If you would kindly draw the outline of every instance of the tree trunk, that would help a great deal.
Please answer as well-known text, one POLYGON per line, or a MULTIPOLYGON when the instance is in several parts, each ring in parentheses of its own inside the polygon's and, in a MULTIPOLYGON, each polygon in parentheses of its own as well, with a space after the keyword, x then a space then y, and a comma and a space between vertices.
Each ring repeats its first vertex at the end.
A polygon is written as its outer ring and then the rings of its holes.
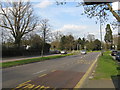
POLYGON ((21 38, 20 37, 16 37, 15 40, 15 47, 20 48, 21 38))

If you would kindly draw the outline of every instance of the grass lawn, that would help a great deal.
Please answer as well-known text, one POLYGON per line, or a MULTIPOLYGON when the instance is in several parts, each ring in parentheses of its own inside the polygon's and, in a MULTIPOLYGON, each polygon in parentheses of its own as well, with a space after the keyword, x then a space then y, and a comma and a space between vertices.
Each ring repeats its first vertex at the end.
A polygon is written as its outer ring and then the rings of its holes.
POLYGON ((117 69, 118 65, 116 61, 111 57, 113 56, 110 56, 111 51, 110 53, 110 51, 106 51, 105 53, 104 51, 104 55, 99 57, 98 61, 98 65, 97 65, 94 79, 106 79, 104 78, 109 79, 111 78, 111 76, 118 75, 118 70, 117 69))
POLYGON ((74 55, 74 53, 69 54, 59 55, 45 57, 34 58, 30 59, 20 60, 17 61, 5 62, 1 64, 0 62, 0 66, 2 66, 2 68, 12 67, 13 66, 21 65, 31 63, 37 62, 45 60, 56 59, 54 58, 59 58, 67 56, 74 55))

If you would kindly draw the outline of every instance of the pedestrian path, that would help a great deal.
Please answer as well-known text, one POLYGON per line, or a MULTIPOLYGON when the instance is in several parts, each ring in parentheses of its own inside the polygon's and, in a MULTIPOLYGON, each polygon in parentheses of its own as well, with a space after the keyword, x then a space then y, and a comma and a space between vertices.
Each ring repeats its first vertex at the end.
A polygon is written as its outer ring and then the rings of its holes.
POLYGON ((88 80, 83 86, 83 88, 115 88, 115 86, 113 82, 114 81, 107 79, 109 80, 105 79, 107 80, 103 79, 99 79, 101 80, 88 80))
MULTIPOLYGON (((2 58, 2 60, 0 62, 8 62, 12 61, 23 60, 27 59, 38 58, 42 56, 36 56, 28 57, 22 56, 20 57, 14 57, 6 58, 2 58)), ((50 56, 61 55, 59 54, 53 54, 49 55, 44 55, 44 57, 50 56)))

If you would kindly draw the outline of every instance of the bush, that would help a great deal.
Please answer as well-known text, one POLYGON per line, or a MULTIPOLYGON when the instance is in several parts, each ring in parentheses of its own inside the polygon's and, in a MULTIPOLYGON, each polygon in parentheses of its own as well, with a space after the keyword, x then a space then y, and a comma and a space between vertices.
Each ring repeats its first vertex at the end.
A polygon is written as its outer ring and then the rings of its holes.
MULTIPOLYGON (((27 50, 26 51, 25 47, 16 48, 14 47, 8 47, 2 46, 2 57, 8 57, 21 56, 29 56, 40 55, 41 53, 41 47, 32 47, 27 50)), ((45 44, 45 48, 44 51, 45 53, 43 54, 47 54, 48 53, 50 49, 50 45, 49 44, 45 44)))

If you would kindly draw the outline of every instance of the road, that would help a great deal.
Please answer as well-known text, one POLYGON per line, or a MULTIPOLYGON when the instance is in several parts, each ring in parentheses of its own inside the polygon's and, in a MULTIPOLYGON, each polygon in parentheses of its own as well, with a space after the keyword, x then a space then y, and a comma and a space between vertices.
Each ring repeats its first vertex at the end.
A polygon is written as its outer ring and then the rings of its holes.
POLYGON ((23 65, 9 68, 6 68, 2 70, 2 75, 3 83, 2 81, 3 88, 12 88, 19 87, 17 88, 25 87, 23 88, 31 87, 35 88, 33 87, 39 88, 37 87, 44 88, 42 87, 51 88, 74 88, 75 86, 80 80, 85 73, 89 68, 94 61, 100 53, 101 52, 92 52, 85 55, 74 55, 61 58, 49 60, 44 61, 40 62, 23 65), (25 82, 24 84, 22 83, 25 82))

